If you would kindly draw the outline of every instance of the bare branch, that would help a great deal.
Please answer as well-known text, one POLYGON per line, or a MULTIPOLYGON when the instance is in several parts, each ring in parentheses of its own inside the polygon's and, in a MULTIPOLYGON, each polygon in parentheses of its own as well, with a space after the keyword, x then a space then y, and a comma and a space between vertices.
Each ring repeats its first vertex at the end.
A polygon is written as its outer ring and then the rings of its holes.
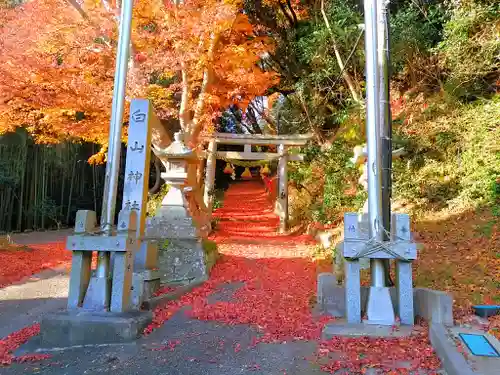
POLYGON ((73 6, 84 19, 90 21, 90 17, 88 15, 77 1, 78 0, 66 0, 69 4, 73 6))

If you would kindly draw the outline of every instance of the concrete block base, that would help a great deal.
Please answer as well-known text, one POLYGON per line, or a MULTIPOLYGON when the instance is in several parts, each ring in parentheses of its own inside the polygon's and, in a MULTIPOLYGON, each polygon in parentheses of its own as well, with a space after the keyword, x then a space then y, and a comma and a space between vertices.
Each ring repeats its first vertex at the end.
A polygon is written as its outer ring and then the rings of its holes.
MULTIPOLYGON (((453 300, 451 296, 444 292, 422 288, 414 288, 413 293, 414 315, 424 318, 426 321, 448 325, 453 325, 453 300)), ((317 303, 320 311, 328 315, 336 317, 346 317, 345 288, 335 284, 335 279, 333 274, 323 273, 318 276, 318 282, 317 303)), ((361 287, 361 309, 363 313, 366 311, 369 287, 361 287)), ((399 307, 396 288, 389 288, 392 302, 395 312, 399 312, 399 307)))
POLYGON ((160 277, 157 271, 146 270, 139 272, 134 272, 133 276, 132 301, 132 305, 133 309, 140 309, 143 303, 152 297, 155 292, 160 288, 160 277))
POLYGON ((428 321, 432 321, 434 323, 441 323, 449 326, 453 325, 453 298, 447 293, 430 289, 422 288, 414 288, 414 305, 415 315, 423 318, 428 321))
POLYGON ((413 331, 413 326, 387 326, 371 324, 366 324, 362 323, 358 324, 349 324, 344 320, 338 320, 325 326, 322 333, 322 338, 326 340, 336 336, 353 337, 406 337, 411 335, 413 331))
POLYGON ((74 312, 65 312, 46 315, 41 322, 40 343, 42 348, 52 348, 69 347, 79 345, 104 344, 122 343, 132 341, 138 338, 142 333, 144 329, 152 320, 152 312, 148 311, 143 311, 123 313, 103 313, 76 311, 74 312))
POLYGON ((390 326, 395 323, 395 317, 393 305, 390 290, 388 287, 370 287, 367 305, 366 312, 368 318, 365 322, 365 324, 376 325, 383 325, 390 326))
POLYGON ((105 301, 109 301, 109 298, 111 294, 111 280, 108 278, 93 276, 90 280, 87 291, 83 302, 83 306, 86 310, 99 311, 104 310, 110 306, 106 306, 105 301))

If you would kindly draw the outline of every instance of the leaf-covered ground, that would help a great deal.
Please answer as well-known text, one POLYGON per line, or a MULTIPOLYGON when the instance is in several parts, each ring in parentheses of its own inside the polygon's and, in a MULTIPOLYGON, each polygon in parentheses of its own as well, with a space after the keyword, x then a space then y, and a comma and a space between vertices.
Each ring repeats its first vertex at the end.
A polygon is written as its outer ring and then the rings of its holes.
POLYGON ((49 243, 45 244, 35 244, 27 246, 20 246, 12 245, 0 247, 0 288, 4 287, 47 269, 70 265, 71 259, 71 253, 65 249, 65 243, 49 243))
MULTIPOLYGON (((247 371, 265 374, 274 373, 287 374, 286 368, 265 370, 266 366, 284 366, 281 357, 265 358, 268 349, 294 356, 297 366, 287 370, 299 374, 335 373, 339 369, 348 369, 350 374, 363 373, 370 367, 379 369, 386 373, 395 372, 402 375, 418 368, 432 374, 441 366, 429 343, 425 326, 417 328, 413 336, 405 339, 354 339, 338 338, 324 342, 320 340, 321 330, 329 318, 318 315, 314 311, 317 272, 320 268, 313 258, 314 249, 312 237, 297 234, 277 235, 278 219, 260 181, 233 184, 226 194, 223 207, 215 213, 219 220, 213 240, 217 241, 222 257, 214 268, 208 281, 176 301, 172 301, 154 310, 154 321, 145 331, 142 347, 154 347, 154 353, 167 355, 171 367, 190 366, 193 362, 204 368, 212 368, 217 361, 236 361, 241 368, 247 371), (236 330, 245 329, 247 340, 234 338, 229 353, 223 337, 211 337, 210 331, 192 332, 193 337, 202 337, 209 342, 218 341, 226 352, 220 359, 210 358, 202 366, 200 358, 175 358, 176 350, 183 356, 182 342, 169 336, 174 327, 209 327, 202 324, 215 324, 219 333, 232 327, 236 330), (160 349, 153 345, 159 338, 166 342, 160 349), (300 368, 309 362, 306 373, 300 368), (246 355, 253 359, 247 363, 246 355)), ((0 362, 6 364, 15 362, 44 359, 36 356, 16 358, 12 356, 13 350, 30 337, 38 333, 38 325, 15 333, 0 341, 0 362)), ((56 362, 67 367, 69 360, 65 354, 59 354, 56 362)), ((136 366, 147 360, 141 354, 134 359, 136 366)), ((211 349, 204 344, 200 357, 206 356, 211 349)), ((47 373, 57 373, 53 364, 48 363, 47 373)), ((85 361, 87 357, 80 354, 77 361, 85 361)), ((116 365, 111 370, 119 370, 116 365)))
POLYGON ((318 351, 315 360, 325 372, 333 373, 341 369, 348 369, 350 373, 363 373, 370 366, 388 372, 407 373, 415 369, 435 371, 441 366, 429 343, 425 327, 416 330, 413 337, 402 339, 356 339, 338 338, 325 342, 320 341, 322 327, 330 318, 314 315, 314 306, 318 265, 313 259, 314 253, 313 239, 305 235, 277 235, 278 220, 261 183, 253 181, 232 185, 226 194, 223 207, 215 212, 219 220, 216 234, 213 239, 218 243, 222 258, 214 269, 208 282, 181 298, 155 310, 154 321, 146 330, 147 335, 170 319, 180 310, 188 307, 187 315, 198 320, 215 321, 230 325, 249 324, 257 328, 261 334, 253 339, 253 344, 264 343, 280 343, 292 341, 318 341, 318 351), (241 285, 229 299, 212 303, 210 297, 221 285, 241 285))
MULTIPOLYGON (((417 222, 414 228, 415 232, 415 240, 423 245, 419 251, 415 267, 415 284, 421 287, 427 287, 448 292, 454 297, 454 314, 457 322, 468 322, 472 313, 471 306, 475 304, 500 304, 500 228, 499 219, 492 214, 490 209, 477 211, 472 211, 456 216, 432 216, 428 219, 417 222)), ((489 328, 492 334, 500 338, 500 316, 491 319, 489 328)))

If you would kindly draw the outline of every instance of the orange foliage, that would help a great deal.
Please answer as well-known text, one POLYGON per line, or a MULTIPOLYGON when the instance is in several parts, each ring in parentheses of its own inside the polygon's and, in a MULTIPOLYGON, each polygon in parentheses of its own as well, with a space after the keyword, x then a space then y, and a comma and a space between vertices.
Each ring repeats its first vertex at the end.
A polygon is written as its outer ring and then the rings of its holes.
MULTIPOLYGON (((25 126, 38 142, 57 142, 70 137, 106 144, 112 96, 119 11, 115 1, 36 0, 9 10, 0 8, 0 132, 10 131, 17 126, 25 126)), ((269 87, 276 83, 276 75, 261 70, 257 64, 260 56, 272 48, 268 40, 254 35, 252 25, 240 11, 241 1, 231 0, 199 0, 183 1, 136 0, 134 10, 131 57, 128 79, 128 97, 147 97, 152 99, 160 117, 178 118, 193 144, 203 129, 208 129, 223 108, 234 102, 247 103, 255 96, 264 94, 269 87)))
POLYGON ((0 131, 8 131, 17 126, 24 125, 39 143, 56 142, 69 136, 100 142, 106 139, 108 116, 114 64, 110 53, 101 53, 94 40, 105 30, 93 26, 64 0, 44 0, 30 2, 12 9, 2 11, 1 16, 4 21, 0 30, 0 131))

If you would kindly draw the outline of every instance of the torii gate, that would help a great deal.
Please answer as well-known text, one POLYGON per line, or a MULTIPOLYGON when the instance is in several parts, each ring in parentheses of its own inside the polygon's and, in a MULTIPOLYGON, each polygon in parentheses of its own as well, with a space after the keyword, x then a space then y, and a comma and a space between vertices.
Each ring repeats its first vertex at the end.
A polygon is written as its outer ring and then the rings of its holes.
POLYGON ((253 160, 272 161, 278 159, 278 179, 279 193, 276 207, 280 218, 280 232, 283 233, 287 231, 288 212, 288 176, 287 165, 288 161, 304 161, 304 155, 289 153, 290 149, 303 146, 314 137, 310 134, 300 135, 263 135, 220 133, 215 133, 211 136, 204 139, 208 146, 205 152, 205 157, 207 161, 204 194, 204 202, 210 213, 212 212, 213 200, 212 192, 214 188, 216 160, 218 158, 222 158, 226 160, 253 160), (244 152, 232 151, 217 151, 217 144, 236 145, 244 145, 244 152), (272 145, 277 146, 277 152, 256 152, 252 151, 252 146, 269 146, 272 145))

